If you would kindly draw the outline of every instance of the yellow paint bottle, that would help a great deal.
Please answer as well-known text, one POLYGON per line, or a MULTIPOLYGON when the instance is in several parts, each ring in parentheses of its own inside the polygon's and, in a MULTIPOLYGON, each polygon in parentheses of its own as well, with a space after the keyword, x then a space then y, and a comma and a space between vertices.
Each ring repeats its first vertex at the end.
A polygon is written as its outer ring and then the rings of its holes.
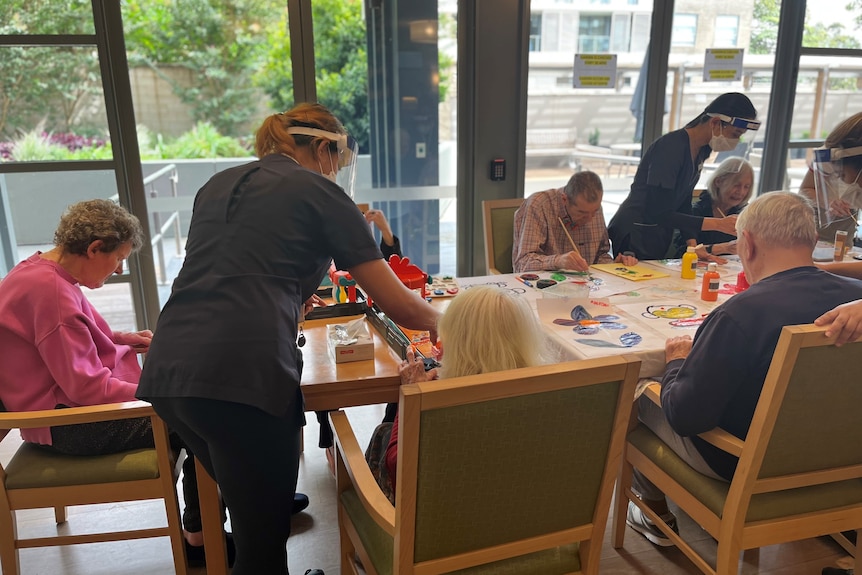
POLYGON ((681 279, 696 279, 696 273, 698 257, 693 246, 688 246, 682 258, 681 275, 681 279))

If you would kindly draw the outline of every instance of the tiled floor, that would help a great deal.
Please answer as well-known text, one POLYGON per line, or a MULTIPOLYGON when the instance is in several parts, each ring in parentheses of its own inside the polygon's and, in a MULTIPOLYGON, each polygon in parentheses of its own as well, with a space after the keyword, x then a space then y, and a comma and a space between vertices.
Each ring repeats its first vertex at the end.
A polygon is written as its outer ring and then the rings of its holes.
MULTIPOLYGON (((303 575, 308 568, 322 568, 327 575, 339 574, 338 538, 334 498, 335 482, 328 470, 323 451, 317 448, 317 421, 310 413, 306 430, 306 450, 303 456, 299 480, 299 489, 310 496, 311 504, 307 512, 294 517, 293 534, 288 544, 290 571, 295 575, 303 575)), ((22 575, 148 575, 173 573, 169 542, 165 538, 138 541, 95 544, 21 551, 22 575)), ((850 567, 851 561, 831 539, 819 538, 765 548, 744 554, 741 572, 745 575, 760 573, 776 575, 819 575, 821 568, 828 565, 850 567)), ((700 573, 676 548, 659 549, 629 529, 623 550, 613 550, 606 535, 600 568, 602 575, 641 573, 659 575, 671 575, 700 573)), ((163 520, 163 512, 157 502, 95 506, 70 509, 68 523, 61 529, 82 533, 92 525, 109 523, 128 524, 134 521, 147 521, 154 525, 163 520)), ((50 509, 21 513, 18 532, 28 537, 54 533, 56 529, 50 509)), ((348 409, 351 422, 359 435, 360 444, 365 444, 374 427, 383 417, 382 405, 348 409)), ((684 515, 680 520, 680 531, 688 541, 697 541, 699 549, 708 555, 715 552, 715 541, 684 515)), ((8 439, 0 450, 0 457, 5 462, 14 446, 7 446, 8 439)), ((203 575, 205 569, 191 570, 192 575, 203 575)))

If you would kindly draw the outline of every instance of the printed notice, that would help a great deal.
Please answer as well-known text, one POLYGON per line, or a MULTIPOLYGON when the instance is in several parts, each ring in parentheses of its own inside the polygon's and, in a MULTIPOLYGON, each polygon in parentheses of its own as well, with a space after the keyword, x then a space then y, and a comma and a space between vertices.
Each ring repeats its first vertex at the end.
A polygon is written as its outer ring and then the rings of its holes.
POLYGON ((576 54, 574 59, 573 88, 615 88, 616 80, 617 54, 576 54))
POLYGON ((743 59, 744 49, 706 49, 705 56, 703 81, 707 82, 712 81, 737 81, 741 79, 742 75, 743 59))

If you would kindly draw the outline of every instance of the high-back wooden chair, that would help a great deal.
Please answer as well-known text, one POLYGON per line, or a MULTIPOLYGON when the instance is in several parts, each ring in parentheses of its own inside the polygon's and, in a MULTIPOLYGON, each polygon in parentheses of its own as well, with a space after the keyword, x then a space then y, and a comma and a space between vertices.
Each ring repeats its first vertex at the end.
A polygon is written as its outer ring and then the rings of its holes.
POLYGON ((445 574, 466 568, 470 574, 529 573, 556 575, 567 573, 597 573, 602 540, 640 364, 634 356, 617 356, 402 386, 399 416, 399 440, 395 507, 389 502, 372 476, 344 412, 331 412, 337 447, 338 518, 341 543, 341 573, 359 573, 354 560, 357 555, 366 574, 445 574))
MULTIPOLYGON (((614 547, 621 547, 626 529, 626 507, 630 499, 706 574, 736 575, 742 550, 862 528, 862 418, 860 414, 862 395, 858 369, 862 340, 836 348, 824 335, 824 329, 811 325, 783 327, 745 442, 718 428, 701 435, 703 439, 740 458, 736 472, 731 483, 704 477, 686 464, 644 425, 635 423, 628 436, 613 518, 614 547), (636 497, 631 489, 633 465, 719 542, 715 568, 636 497)), ((654 401, 659 402, 655 389, 648 391, 654 401)))
POLYGON ((514 229, 514 213, 523 204, 524 198, 510 199, 488 200, 482 202, 483 210, 483 225, 485 240, 485 252, 487 269, 489 274, 513 273, 513 264, 512 260, 514 229))
POLYGON ((182 459, 172 454, 165 425, 147 402, 130 402, 53 410, 0 413, 0 440, 6 438, 10 430, 75 424, 143 417, 151 418, 156 447, 100 456, 73 456, 58 454, 26 442, 21 444, 8 464, 0 467, 0 561, 4 575, 20 575, 19 549, 166 536, 170 537, 176 574, 183 575, 187 572, 185 550, 175 484, 175 479, 182 459), (167 525, 163 527, 134 529, 91 534, 63 535, 25 539, 19 538, 15 512, 26 509, 53 508, 57 524, 66 522, 66 507, 71 506, 140 500, 163 499, 167 518, 167 525))

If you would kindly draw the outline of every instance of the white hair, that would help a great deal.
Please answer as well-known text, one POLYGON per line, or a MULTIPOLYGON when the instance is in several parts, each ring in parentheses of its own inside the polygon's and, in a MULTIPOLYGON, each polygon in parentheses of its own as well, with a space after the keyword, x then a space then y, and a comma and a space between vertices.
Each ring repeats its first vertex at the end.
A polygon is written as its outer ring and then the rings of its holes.
POLYGON ((737 235, 741 236, 746 230, 767 245, 778 247, 803 246, 813 250, 818 237, 814 211, 811 202, 805 197, 796 193, 783 191, 765 193, 752 201, 744 211, 740 213, 736 222, 737 235))

